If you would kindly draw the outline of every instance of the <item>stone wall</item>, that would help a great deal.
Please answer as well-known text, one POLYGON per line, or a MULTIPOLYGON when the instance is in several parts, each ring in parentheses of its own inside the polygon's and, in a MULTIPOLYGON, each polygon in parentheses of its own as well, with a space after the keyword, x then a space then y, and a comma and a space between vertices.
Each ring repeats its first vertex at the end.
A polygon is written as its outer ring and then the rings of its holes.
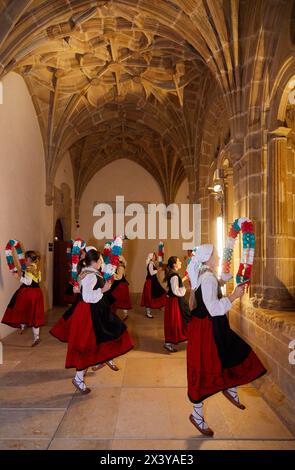
POLYGON ((268 373, 263 377, 255 382, 256 386, 262 389, 265 393, 267 400, 275 407, 277 412, 283 417, 288 424, 295 428, 295 365, 289 364, 289 356, 290 352, 289 345, 290 341, 295 339, 295 316, 293 312, 285 312, 255 308, 250 305, 245 306, 241 309, 239 303, 236 302, 230 314, 230 321, 231 325, 253 348, 267 369, 268 373))

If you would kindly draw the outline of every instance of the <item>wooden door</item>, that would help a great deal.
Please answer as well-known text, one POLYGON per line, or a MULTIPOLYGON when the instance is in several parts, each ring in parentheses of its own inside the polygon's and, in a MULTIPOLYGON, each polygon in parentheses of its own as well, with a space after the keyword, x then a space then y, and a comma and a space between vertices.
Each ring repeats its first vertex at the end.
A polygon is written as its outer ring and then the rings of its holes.
POLYGON ((54 240, 54 254, 53 258, 54 262, 53 271, 53 305, 66 305, 67 303, 65 298, 66 292, 68 286, 69 278, 69 268, 68 268, 66 252, 67 245, 66 241, 60 240, 54 240))

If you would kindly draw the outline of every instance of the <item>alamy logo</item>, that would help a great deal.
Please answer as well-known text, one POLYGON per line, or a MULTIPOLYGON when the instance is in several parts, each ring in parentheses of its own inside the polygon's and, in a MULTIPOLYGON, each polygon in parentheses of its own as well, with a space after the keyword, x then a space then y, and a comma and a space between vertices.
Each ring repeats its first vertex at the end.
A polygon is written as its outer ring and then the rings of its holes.
POLYGON ((191 249, 200 243, 201 229, 201 208, 200 204, 178 204, 174 203, 167 206, 162 203, 157 204, 137 202, 125 203, 124 196, 116 196, 115 204, 107 203, 96 203, 93 210, 93 216, 100 218, 94 223, 93 232, 94 237, 99 240, 112 238, 116 234, 124 235, 131 239, 158 239, 165 240, 169 238, 174 240, 181 239, 183 250, 191 249))

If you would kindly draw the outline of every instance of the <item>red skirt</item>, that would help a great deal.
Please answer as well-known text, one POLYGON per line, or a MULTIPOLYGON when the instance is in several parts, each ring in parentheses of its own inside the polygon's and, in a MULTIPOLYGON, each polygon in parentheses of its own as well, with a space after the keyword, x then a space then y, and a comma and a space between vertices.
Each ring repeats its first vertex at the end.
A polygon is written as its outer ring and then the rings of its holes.
POLYGON ((221 363, 213 336, 212 327, 212 321, 207 317, 201 319, 192 316, 188 329, 187 362, 188 396, 191 402, 199 402, 216 393, 231 387, 247 384, 261 376, 266 372, 265 368, 256 355, 252 350, 243 362, 236 366, 222 370, 221 363))
POLYGON ((62 316, 52 328, 51 327, 50 333, 55 337, 62 342, 68 342, 69 340, 70 325, 71 319, 65 320, 62 316))
POLYGON ((92 321, 90 304, 81 300, 76 307, 74 312, 66 321, 62 316, 49 332, 61 341, 68 343, 68 347, 65 366, 67 368, 75 368, 78 370, 83 370, 89 367, 108 361, 126 353, 134 347, 131 337, 126 329, 120 336, 114 340, 100 343, 97 343, 92 321))
POLYGON ((115 289, 111 291, 112 296, 116 299, 112 305, 112 309, 116 310, 117 309, 129 310, 132 309, 132 308, 129 291, 128 283, 126 282, 119 282, 115 288, 115 289))
POLYGON ((15 328, 20 328, 22 323, 29 327, 39 327, 45 324, 44 303, 42 290, 38 287, 20 287, 16 292, 10 302, 3 316, 2 323, 3 323, 15 328))
POLYGON ((177 297, 167 297, 166 302, 164 320, 164 324, 165 342, 176 344, 187 340, 187 326, 183 320, 181 314, 177 297))
POLYGON ((141 299, 141 306, 143 306, 147 308, 155 309, 159 309, 164 306, 165 306, 166 302, 166 298, 167 294, 166 293, 161 296, 157 298, 152 298, 151 294, 151 290, 152 284, 151 279, 147 279, 145 282, 143 291, 141 299))

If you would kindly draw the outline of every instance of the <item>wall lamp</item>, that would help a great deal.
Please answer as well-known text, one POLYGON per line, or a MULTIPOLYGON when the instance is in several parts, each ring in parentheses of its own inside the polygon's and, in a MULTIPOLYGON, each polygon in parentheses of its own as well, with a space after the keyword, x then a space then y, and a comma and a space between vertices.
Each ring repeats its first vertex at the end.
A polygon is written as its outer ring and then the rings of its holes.
POLYGON ((223 202, 224 196, 224 181, 225 177, 223 169, 216 169, 213 176, 213 186, 209 186, 208 188, 213 196, 221 203, 223 202))

